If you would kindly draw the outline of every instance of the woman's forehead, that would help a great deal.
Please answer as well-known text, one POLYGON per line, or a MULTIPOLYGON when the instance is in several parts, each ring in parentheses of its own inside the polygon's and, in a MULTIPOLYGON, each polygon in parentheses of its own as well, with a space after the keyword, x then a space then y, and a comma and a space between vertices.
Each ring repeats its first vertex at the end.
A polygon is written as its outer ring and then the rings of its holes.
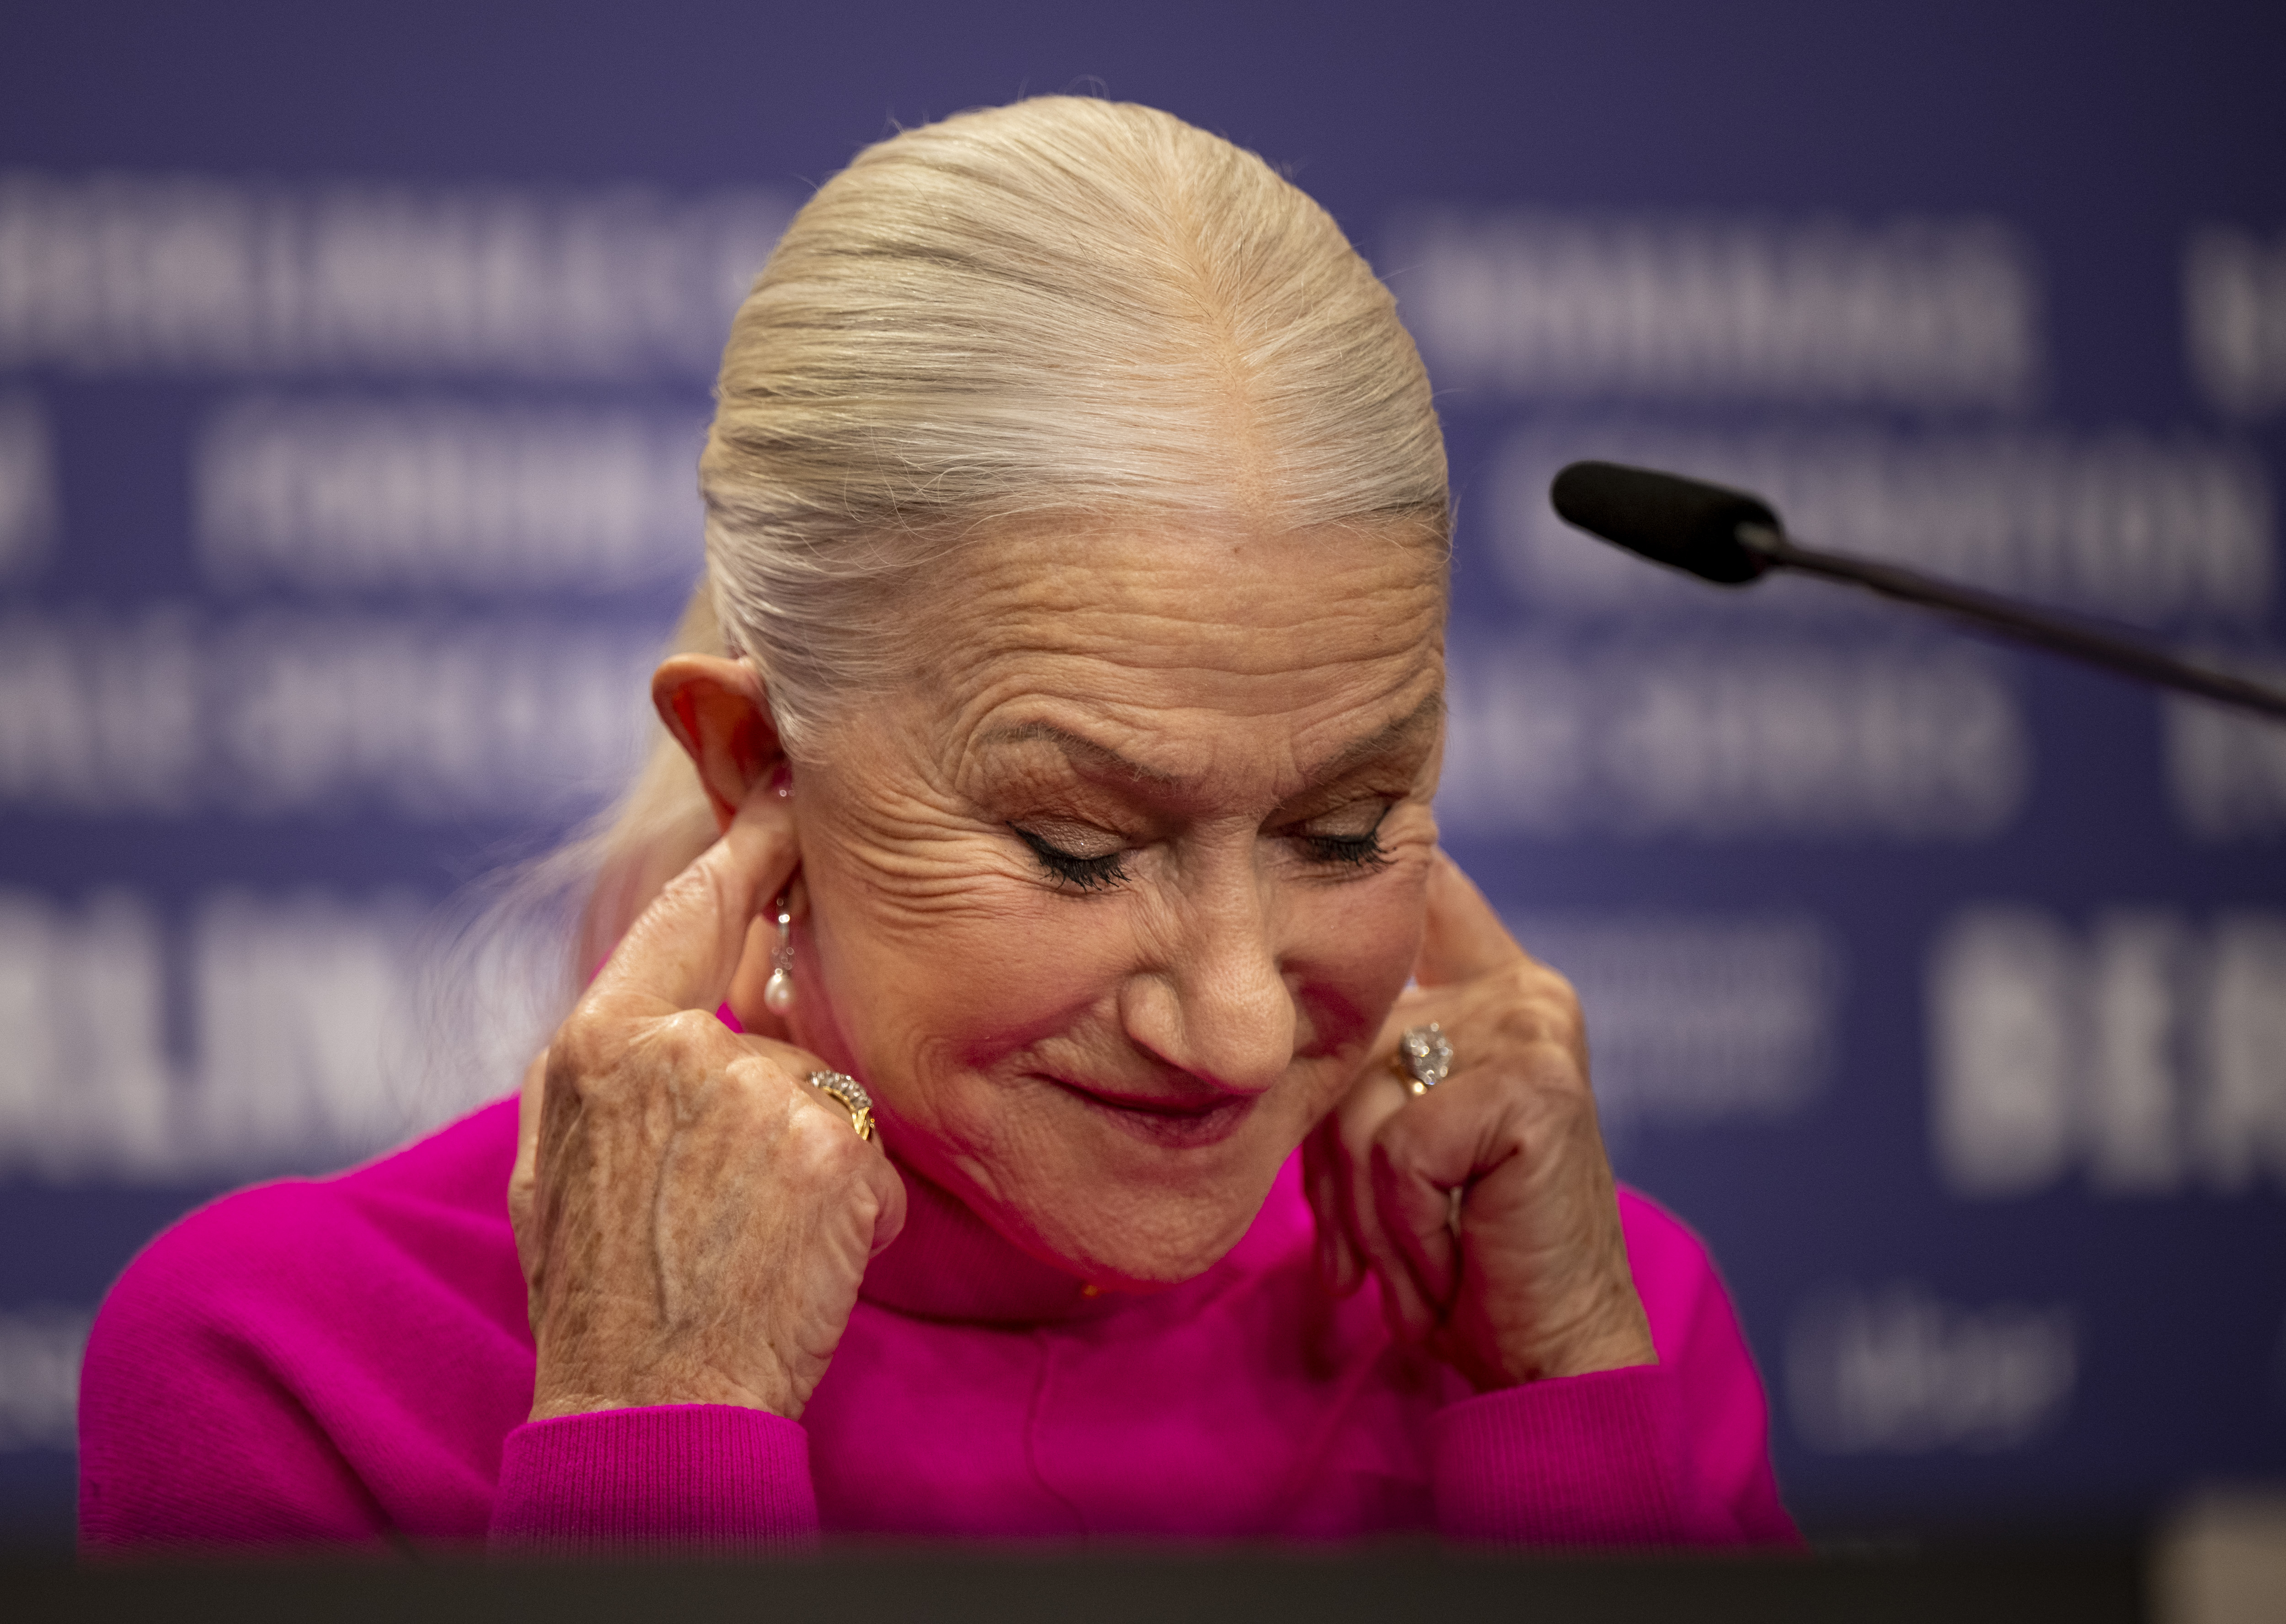
POLYGON ((1441 622, 1446 581, 1443 549, 1412 525, 1325 526, 1305 531, 1139 521, 1031 529, 965 547, 925 613, 949 616, 961 632, 995 646, 1087 648, 1116 631, 1144 653, 1155 646, 1230 666, 1243 665, 1247 646, 1296 635, 1320 643, 1358 635, 1361 620, 1383 618, 1396 643, 1421 640, 1426 620, 1441 622))
POLYGON ((1131 527, 997 539, 966 553, 953 579, 919 607, 934 680, 966 687, 1005 679, 1005 667, 1062 658, 1095 666, 1106 678, 1188 674, 1199 680, 1296 677, 1319 668, 1405 658, 1440 646, 1446 595, 1441 556, 1389 534, 1354 531, 1244 534, 1140 524, 1131 527))
POLYGON ((1065 737, 1090 740, 1163 773, 1214 770, 1235 752, 1269 751, 1287 772, 1424 713, 1433 715, 1441 687, 1445 590, 1441 560, 1419 540, 1352 530, 1317 535, 1236 536, 1143 526, 996 541, 979 549, 974 569, 928 605, 930 656, 914 699, 931 713, 929 729, 958 755, 972 758, 988 744, 1065 737))
POLYGON ((1045 755, 1083 777, 1131 788, 1150 798, 1178 801, 1211 794, 1237 779, 1274 780, 1273 800, 1360 777, 1410 777, 1437 745, 1443 718, 1442 692, 1432 687, 1407 711, 1405 693, 1313 717, 1282 713, 1196 719, 1191 727, 1170 729, 1146 712, 1082 717, 1084 707, 1059 706, 1052 696, 1028 696, 971 737, 969 758, 992 767, 997 758, 1021 752, 1036 764, 1045 755))

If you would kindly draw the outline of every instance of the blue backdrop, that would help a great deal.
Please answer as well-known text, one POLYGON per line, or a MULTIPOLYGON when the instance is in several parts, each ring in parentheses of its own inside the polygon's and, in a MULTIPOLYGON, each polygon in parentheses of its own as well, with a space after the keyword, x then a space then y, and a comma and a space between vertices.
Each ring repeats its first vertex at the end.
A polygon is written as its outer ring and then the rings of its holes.
POLYGON ((1439 387, 1461 508, 1446 836, 1529 941, 1581 986, 1616 1157, 1717 1248, 1770 1384, 1784 1486, 1814 1530, 2124 1525, 2201 1484, 2286 1472, 2286 734, 1900 620, 1809 583, 1726 594, 1608 556, 1545 514, 1547 475, 1575 454, 1654 461, 1762 490, 1808 540, 1921 563, 2263 670, 2281 667, 2279 492, 2286 455, 2286 24, 2243 6, 1752 4, 929 6, 79 4, 14 7, 0 38, 0 1517, 22 1533, 65 1525, 75 1350, 106 1281, 153 1230, 208 1194, 265 1172, 336 1167, 513 1080, 514 1019, 468 1036, 422 982, 438 903, 596 805, 641 737, 640 674, 698 564, 691 466, 726 312, 805 189, 895 125, 1042 90, 1092 89, 1164 106, 1260 151, 1327 203, 1397 288, 1439 387))

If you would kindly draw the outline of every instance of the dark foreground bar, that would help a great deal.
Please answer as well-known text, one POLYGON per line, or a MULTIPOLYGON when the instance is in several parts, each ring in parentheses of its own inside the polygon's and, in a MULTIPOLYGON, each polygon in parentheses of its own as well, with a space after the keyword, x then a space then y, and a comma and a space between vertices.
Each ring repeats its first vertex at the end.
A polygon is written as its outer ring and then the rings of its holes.
POLYGON ((410 1620, 427 1624, 622 1620, 797 1620, 801 1624, 873 1624, 908 1620, 981 1624, 1075 1620, 1108 1624, 1231 1620, 1259 1624, 1331 1624, 1342 1620, 1485 1624, 1500 1619, 1587 1624, 1932 1620, 1938 1624, 2123 1623, 2146 1617, 2141 1549, 2124 1544, 1932 1555, 1628 1561, 1477 1558, 1412 1551, 1342 1558, 1288 1556, 983 1558, 886 1553, 771 1564, 627 1565, 588 1568, 451 1563, 157 1566, 77 1570, 63 1564, 0 1567, 0 1613, 15 1624, 69 1620, 229 1620, 234 1624, 410 1620))

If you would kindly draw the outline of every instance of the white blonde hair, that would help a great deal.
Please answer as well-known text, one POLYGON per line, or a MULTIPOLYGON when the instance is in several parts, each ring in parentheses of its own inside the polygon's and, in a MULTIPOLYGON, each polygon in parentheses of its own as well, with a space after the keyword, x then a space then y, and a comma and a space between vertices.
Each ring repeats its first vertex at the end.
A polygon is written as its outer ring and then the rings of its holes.
MULTIPOLYGON (((836 705, 896 680, 926 626, 898 610, 905 587, 981 534, 1020 542, 1026 521, 1168 513, 1277 525, 1406 524, 1442 556, 1450 532, 1445 457, 1425 371, 1386 291, 1327 212, 1257 156, 1161 111, 1101 100, 1052 96, 957 116, 878 142, 822 187, 793 220, 736 315, 719 378, 716 414, 699 470, 706 507, 707 575, 675 639, 678 650, 741 654, 759 668, 788 753, 801 760, 836 705)), ((595 877, 575 962, 584 974, 660 885, 715 835, 692 769, 662 729, 638 783, 584 849, 595 877)))

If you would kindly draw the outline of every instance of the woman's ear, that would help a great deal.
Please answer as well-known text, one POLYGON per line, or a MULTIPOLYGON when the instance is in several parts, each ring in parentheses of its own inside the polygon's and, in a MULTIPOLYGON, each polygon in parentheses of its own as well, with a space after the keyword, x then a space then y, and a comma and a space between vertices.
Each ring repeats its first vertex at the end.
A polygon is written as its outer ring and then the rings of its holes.
POLYGON ((663 661, 652 678, 652 698, 658 714, 692 761, 720 826, 725 830, 752 792, 784 762, 784 753, 757 673, 744 661, 681 653, 663 661))

